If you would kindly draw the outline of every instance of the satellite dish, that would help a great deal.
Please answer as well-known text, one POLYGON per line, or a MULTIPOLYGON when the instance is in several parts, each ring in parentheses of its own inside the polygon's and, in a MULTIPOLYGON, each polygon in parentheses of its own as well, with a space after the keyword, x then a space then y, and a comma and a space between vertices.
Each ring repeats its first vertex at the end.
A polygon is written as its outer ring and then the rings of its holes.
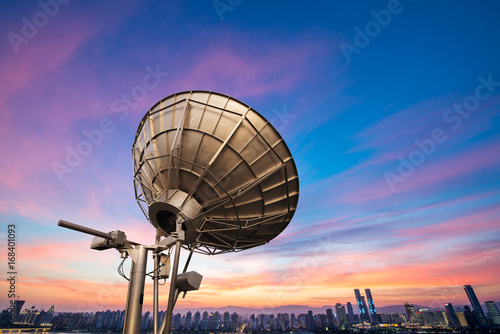
POLYGON ((243 250, 267 243, 283 231, 293 217, 298 201, 299 187, 297 170, 290 152, 283 139, 273 126, 256 111, 240 101, 223 94, 205 91, 188 91, 171 95, 155 104, 146 114, 138 127, 133 146, 135 196, 143 212, 157 231, 154 245, 144 245, 128 240, 123 231, 112 231, 108 233, 61 220, 57 225, 95 236, 90 247, 96 250, 117 249, 124 260, 130 256, 132 261, 123 334, 137 334, 140 330, 148 251, 152 251, 155 261, 153 275, 153 333, 170 334, 172 314, 179 293, 200 289, 202 275, 187 270, 193 251, 212 254, 243 250), (175 244, 167 309, 160 325, 158 321, 159 279, 169 277, 169 267, 171 251, 175 244), (182 274, 178 274, 181 247, 190 249, 182 274))
POLYGON ((160 234, 166 237, 176 233, 176 228, 180 223, 185 234, 183 246, 202 253, 215 254, 246 249, 267 243, 283 231, 292 218, 297 206, 299 190, 298 173, 289 149, 276 129, 259 113, 247 105, 229 96, 209 91, 187 91, 168 96, 157 103, 146 113, 137 130, 133 147, 135 195, 138 202, 147 218, 160 234))

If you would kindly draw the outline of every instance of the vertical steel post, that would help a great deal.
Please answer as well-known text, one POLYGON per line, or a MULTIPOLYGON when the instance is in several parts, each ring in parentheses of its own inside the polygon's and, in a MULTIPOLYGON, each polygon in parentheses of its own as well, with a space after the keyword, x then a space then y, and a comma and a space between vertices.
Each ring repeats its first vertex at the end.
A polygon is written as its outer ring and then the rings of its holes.
POLYGON ((159 301, 158 280, 160 265, 160 257, 159 253, 154 253, 154 269, 153 302, 153 334, 158 334, 158 305, 159 301))
MULTIPOLYGON (((137 253, 135 257, 137 262, 132 262, 128 293, 127 298, 127 302, 123 334, 137 334, 140 332, 140 328, 142 315, 142 309, 144 294, 145 275, 146 273, 147 255, 148 251, 143 245, 139 245, 134 249, 137 253)), ((133 261, 134 256, 132 256, 133 261)))
POLYGON ((170 334, 171 330, 171 326, 172 314, 178 292, 176 290, 176 284, 178 269, 180 254, 181 245, 181 241, 177 241, 176 246, 174 260, 171 277, 170 288, 168 302, 167 310, 162 321, 160 333, 165 334, 170 334))

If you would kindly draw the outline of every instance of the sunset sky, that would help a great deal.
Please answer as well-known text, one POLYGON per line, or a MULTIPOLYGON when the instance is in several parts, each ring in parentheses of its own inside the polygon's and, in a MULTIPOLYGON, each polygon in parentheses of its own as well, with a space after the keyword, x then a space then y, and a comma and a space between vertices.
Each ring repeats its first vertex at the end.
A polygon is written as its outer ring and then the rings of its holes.
MULTIPOLYGON (((47 309, 54 303, 57 311, 120 310, 125 308, 127 282, 116 272, 121 259, 115 250, 98 252, 89 248, 92 237, 56 226, 59 218, 104 231, 123 230, 130 240, 152 245, 155 231, 142 214, 134 198, 131 148, 139 122, 150 107, 170 94, 186 90, 210 90, 233 96, 256 109, 280 131, 291 151, 299 172, 300 194, 297 212, 286 230, 268 244, 245 252, 210 257, 197 254, 189 266, 204 276, 201 288, 178 301, 177 308, 237 306, 265 308, 296 303, 315 307, 355 301, 353 288, 370 288, 377 306, 411 303, 437 307, 445 303, 468 304, 462 285, 472 284, 481 303, 489 300, 500 301, 500 34, 500 3, 492 1, 321 1, 177 0, 150 2, 43 0, 39 1, 0 1, 0 167, 0 199, 2 275, 7 276, 7 224, 16 224, 16 294, 30 306, 47 309), (89 144, 87 136, 94 131, 102 133, 101 140, 89 144)), ((1 279, 0 308, 8 307, 8 283, 1 279)), ((145 310, 152 309, 152 284, 147 279, 145 310)), ((162 309, 166 306, 167 285, 162 288, 162 309)))

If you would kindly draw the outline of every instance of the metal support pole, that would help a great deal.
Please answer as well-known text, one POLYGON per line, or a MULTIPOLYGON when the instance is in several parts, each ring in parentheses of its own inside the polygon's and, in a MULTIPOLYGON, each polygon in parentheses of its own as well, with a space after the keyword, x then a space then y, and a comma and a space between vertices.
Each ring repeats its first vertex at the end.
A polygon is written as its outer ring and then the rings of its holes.
POLYGON ((170 334, 171 330, 171 326, 172 314, 178 292, 176 290, 176 282, 180 255, 181 245, 181 241, 177 241, 176 244, 175 254, 171 278, 169 295, 168 302, 167 310, 162 322, 160 332, 163 334, 170 334))
MULTIPOLYGON (((107 233, 93 229, 80 225, 68 222, 63 220, 59 220, 58 225, 59 226, 74 230, 80 232, 99 237, 109 240, 113 240, 113 236, 112 236, 108 233, 107 233)), ((128 243, 132 245, 139 245, 139 243, 128 240, 128 243)))
POLYGON ((158 280, 160 265, 160 257, 159 253, 154 253, 154 269, 153 302, 153 334, 158 334, 158 307, 159 299, 158 280))
POLYGON ((77 231, 88 234, 96 236, 110 240, 113 240, 113 237, 108 233, 103 232, 93 229, 80 225, 68 222, 63 220, 59 220, 58 225, 59 226, 63 227, 77 231))
POLYGON ((137 251, 136 262, 132 262, 129 286, 127 298, 127 302, 123 334, 138 334, 140 331, 144 293, 145 276, 146 272, 147 256, 148 250, 143 245, 139 245, 132 251, 137 251))

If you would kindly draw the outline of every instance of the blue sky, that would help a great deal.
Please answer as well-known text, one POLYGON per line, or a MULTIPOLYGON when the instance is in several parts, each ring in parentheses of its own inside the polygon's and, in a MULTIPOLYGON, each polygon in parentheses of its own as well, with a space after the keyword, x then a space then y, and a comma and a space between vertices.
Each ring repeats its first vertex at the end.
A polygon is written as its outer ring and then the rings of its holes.
POLYGON ((102 230, 123 229, 132 240, 148 243, 154 239, 154 229, 142 215, 133 194, 131 148, 139 121, 151 106, 164 97, 180 91, 202 89, 230 95, 253 107, 272 122, 287 142, 297 164, 301 188, 298 210, 289 227, 268 245, 237 254, 212 257, 197 256, 191 267, 205 276, 202 289, 180 303, 181 307, 274 304, 305 304, 317 306, 354 301, 353 288, 371 288, 378 305, 400 304, 408 301, 420 304, 466 303, 463 284, 473 284, 480 300, 499 300, 500 190, 499 153, 500 50, 498 44, 500 4, 492 1, 375 1, 343 2, 167 1, 150 3, 107 1, 106 2, 5 1, 0 4, 0 29, 4 36, 0 45, 1 72, 0 109, 2 167, 0 213, 3 222, 16 224, 18 232, 19 295, 33 305, 56 303, 61 310, 88 309, 88 295, 99 290, 105 298, 94 303, 105 308, 123 308, 126 285, 117 274, 118 254, 111 251, 98 253, 89 249, 90 238, 55 226, 60 218, 102 230), (86 140, 85 133, 99 128, 102 120, 109 120, 113 128, 72 167, 67 164, 68 153, 86 140), (142 96, 132 94, 153 71, 157 86, 142 96), (281 298, 270 297, 269 290, 279 291, 281 298), (54 166, 66 165, 64 172, 54 166))

